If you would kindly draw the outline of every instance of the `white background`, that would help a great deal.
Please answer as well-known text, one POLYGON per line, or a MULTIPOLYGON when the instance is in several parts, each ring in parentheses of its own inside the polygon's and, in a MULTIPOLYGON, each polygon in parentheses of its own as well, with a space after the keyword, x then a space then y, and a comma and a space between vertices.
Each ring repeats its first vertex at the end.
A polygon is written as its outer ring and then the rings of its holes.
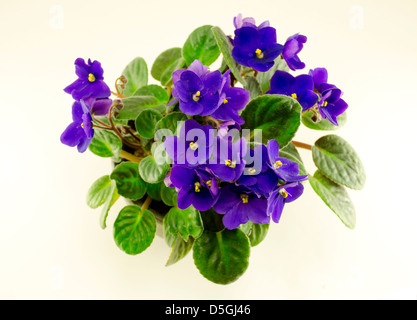
MULTIPOLYGON (((234 2, 218 1, 82 1, 76 0, 2 1, 0 5, 0 81, 1 103, 0 137, 1 155, 0 178, 0 298, 7 299, 366 299, 417 298, 416 211, 415 205, 416 93, 417 5, 414 0, 382 1, 363 0, 245 1, 234 2), (204 24, 219 25, 228 35, 233 33, 233 17, 239 13, 255 17, 258 23, 267 20, 277 29, 279 42, 298 32, 308 36, 308 41, 300 55, 308 68, 327 67, 331 80, 345 92, 344 98, 349 104, 347 124, 336 133, 352 144, 361 157, 367 172, 367 186, 361 191, 349 191, 357 210, 357 228, 349 231, 322 202, 308 185, 302 198, 287 207, 279 224, 271 225, 266 241, 252 249, 248 271, 236 282, 225 287, 211 283, 201 276, 193 263, 191 254, 171 267, 164 267, 170 251, 163 239, 156 237, 151 247, 139 256, 128 256, 117 248, 112 238, 112 223, 124 204, 120 199, 110 212, 107 230, 101 230, 98 223, 100 210, 92 210, 85 203, 86 191, 97 178, 110 172, 110 161, 60 144, 59 135, 71 121, 71 97, 61 90, 75 79, 73 60, 79 57, 100 60, 105 71, 105 80, 111 85, 129 61, 138 56, 144 57, 150 67, 158 54, 168 48, 182 45, 191 31, 204 24)), ((324 133, 301 128, 296 139, 311 144, 324 133)), ((301 151, 309 173, 315 172, 310 153, 301 151)))

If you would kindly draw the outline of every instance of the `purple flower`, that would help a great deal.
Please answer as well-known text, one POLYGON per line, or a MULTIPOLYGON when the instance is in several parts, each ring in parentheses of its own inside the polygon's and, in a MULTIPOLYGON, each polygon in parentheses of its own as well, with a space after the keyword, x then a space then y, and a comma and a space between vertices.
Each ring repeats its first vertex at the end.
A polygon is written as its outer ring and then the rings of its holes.
POLYGON ((278 178, 286 182, 290 182, 306 180, 309 177, 306 175, 299 175, 299 168, 298 164, 285 158, 279 157, 279 143, 275 140, 269 140, 267 146, 269 159, 271 170, 272 168, 278 177, 278 178))
POLYGON ((71 147, 77 146, 78 151, 81 153, 85 152, 91 142, 94 135, 92 120, 89 109, 82 99, 81 101, 76 101, 73 103, 72 112, 73 123, 68 126, 62 134, 60 139, 62 143, 71 147))
POLYGON ((219 126, 218 131, 218 135, 220 138, 224 138, 229 134, 231 130, 236 130, 240 131, 241 129, 240 125, 236 123, 234 122, 236 121, 225 121, 219 126))
POLYGON ((213 152, 215 140, 214 135, 214 131, 210 125, 201 126, 198 122, 192 119, 189 119, 184 122, 180 130, 179 137, 175 136, 167 136, 164 142, 165 149, 168 155, 172 158, 175 165, 185 165, 189 167, 195 167, 199 165, 206 164, 207 161, 211 156, 213 152))
POLYGON ((283 52, 283 46, 277 43, 276 38, 276 31, 274 28, 267 26, 260 29, 248 26, 244 26, 235 30, 234 47, 232 51, 232 56, 236 62, 244 66, 250 67, 258 71, 263 72, 268 71, 274 64, 274 60, 283 52))
POLYGON ((242 88, 231 87, 230 70, 227 70, 222 77, 222 83, 219 90, 219 106, 211 115, 214 119, 226 121, 234 121, 240 125, 244 124, 244 121, 241 117, 238 112, 244 108, 249 101, 250 97, 250 92, 242 88))
POLYGON ((203 116, 210 115, 219 107, 219 89, 222 83, 222 76, 219 71, 209 72, 207 67, 202 65, 201 61, 195 60, 188 69, 179 69, 173 73, 173 81, 174 87, 172 94, 176 99, 171 104, 179 100, 179 105, 182 112, 189 115, 199 115, 203 116))
POLYGON ((248 189, 242 186, 237 186, 233 184, 228 184, 221 188, 219 197, 213 208, 218 214, 224 214, 223 221, 224 226, 228 229, 234 229, 249 221, 256 223, 263 224, 270 222, 270 218, 267 214, 267 208, 268 202, 265 198, 260 198, 254 193, 253 193, 248 189))
POLYGON ((294 71, 298 69, 301 69, 305 68, 305 64, 299 59, 298 54, 303 48, 303 44, 307 41, 307 37, 299 34, 295 34, 287 39, 283 49, 282 55, 290 69, 294 71))
POLYGON ((303 111, 307 110, 314 106, 317 102, 318 98, 317 94, 313 90, 313 78, 309 75, 301 75, 294 77, 290 74, 283 71, 277 70, 271 79, 271 89, 265 93, 270 94, 281 94, 293 97, 295 99, 299 102, 302 107, 303 111))
POLYGON ((271 194, 268 200, 267 211, 267 215, 272 217, 272 220, 276 223, 278 223, 280 219, 285 203, 289 203, 299 198, 302 194, 304 189, 303 185, 299 182, 294 182, 279 187, 273 192, 271 194))
POLYGON ((75 62, 75 71, 78 77, 78 79, 64 89, 65 92, 71 94, 74 99, 78 101, 82 99, 93 98, 108 98, 111 94, 110 89, 103 80, 103 70, 100 63, 101 62, 88 60, 88 64, 85 63, 84 59, 78 58, 75 62))
POLYGON ((91 98, 85 99, 86 106, 87 105, 92 106, 91 109, 91 114, 99 116, 107 115, 111 106, 113 102, 113 100, 106 98, 95 98, 89 97, 91 98))
POLYGON ((238 14, 238 16, 234 17, 234 25, 236 29, 239 29, 243 27, 251 27, 256 29, 259 30, 266 27, 269 27, 270 25, 269 21, 266 21, 257 27, 256 24, 255 19, 251 17, 242 18, 242 14, 238 14))
POLYGON ((209 210, 215 202, 218 196, 218 187, 216 179, 208 172, 204 170, 195 168, 194 169, 181 166, 174 166, 171 171, 170 178, 171 183, 179 190, 177 199, 178 207, 181 209, 185 209, 192 205, 198 210, 203 211, 209 210))
POLYGON ((249 157, 245 158, 247 164, 245 168, 244 173, 237 182, 237 184, 246 186, 247 188, 261 196, 268 196, 276 187, 279 181, 278 177, 274 171, 269 164, 268 151, 266 145, 257 145, 254 149, 250 149, 248 153, 249 157))
POLYGON ((320 113, 322 117, 329 120, 333 125, 338 125, 337 117, 344 112, 348 107, 348 105, 341 97, 344 93, 334 85, 328 83, 328 74, 326 68, 318 68, 310 70, 309 74, 313 79, 313 85, 314 91, 320 95, 320 99, 318 103, 318 108, 320 113))
POLYGON ((207 165, 207 168, 218 178, 224 181, 232 182, 238 180, 242 174, 245 167, 245 162, 243 159, 247 151, 246 140, 243 138, 238 141, 234 143, 229 139, 217 139, 217 151, 215 155, 213 160, 210 160, 210 164, 207 165))

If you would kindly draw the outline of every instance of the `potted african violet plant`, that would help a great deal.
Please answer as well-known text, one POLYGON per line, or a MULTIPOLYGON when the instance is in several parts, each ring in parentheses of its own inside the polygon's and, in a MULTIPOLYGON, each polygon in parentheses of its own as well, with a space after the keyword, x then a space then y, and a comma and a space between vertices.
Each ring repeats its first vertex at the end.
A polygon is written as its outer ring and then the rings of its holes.
POLYGON ((227 284, 237 280, 247 269, 250 250, 265 238, 270 222, 278 223, 286 205, 301 197, 307 183, 348 228, 355 228, 355 210, 345 188, 361 189, 365 182, 364 168, 356 152, 343 138, 334 134, 324 135, 312 145, 292 140, 301 124, 315 130, 335 130, 345 124, 348 105, 342 98, 342 91, 328 81, 326 68, 314 68, 302 75, 294 76, 289 72, 304 69, 305 65, 298 56, 308 38, 300 33, 289 37, 283 45, 277 42, 276 31, 267 20, 258 26, 253 18, 243 18, 239 14, 234 20, 234 37, 228 36, 218 27, 206 25, 194 30, 182 46, 165 50, 154 61, 149 74, 161 84, 148 84, 148 69, 144 59, 137 57, 126 66, 112 91, 104 81, 102 65, 97 61, 79 59, 75 61, 77 80, 63 90, 75 99, 72 108, 72 122, 61 135, 61 142, 84 152, 88 149, 99 157, 111 158, 114 165, 112 172, 94 182, 88 192, 87 203, 91 208, 102 207, 100 225, 104 230, 110 209, 120 196, 127 200, 127 204, 119 213, 114 223, 113 234, 116 245, 127 254, 137 255, 150 246, 156 234, 157 225, 162 226, 162 235, 172 250, 166 265, 175 264, 192 250, 195 264, 202 275, 214 283, 227 284), (307 173, 297 148, 310 149, 317 171, 312 174, 307 173), (219 57, 222 65, 216 70, 208 69, 219 57))

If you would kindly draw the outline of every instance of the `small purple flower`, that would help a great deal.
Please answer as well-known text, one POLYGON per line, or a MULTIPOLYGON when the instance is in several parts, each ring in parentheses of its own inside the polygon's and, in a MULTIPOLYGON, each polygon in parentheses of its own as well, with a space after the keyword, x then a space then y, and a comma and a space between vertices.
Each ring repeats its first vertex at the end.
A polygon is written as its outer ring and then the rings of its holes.
POLYGON ((268 151, 266 145, 257 145, 254 149, 250 149, 248 153, 249 157, 245 158, 247 164, 244 173, 237 182, 237 184, 246 186, 249 189, 259 195, 267 197, 276 187, 279 181, 278 177, 274 171, 269 164, 268 151))
POLYGON ((217 151, 214 157, 206 167, 218 178, 224 181, 230 182, 238 180, 242 174, 245 167, 245 162, 243 159, 245 156, 247 151, 246 140, 243 138, 238 141, 234 143, 230 139, 227 138, 223 139, 217 139, 217 151))
POLYGON ((279 143, 275 140, 270 140, 267 145, 269 161, 270 162, 270 166, 274 171, 278 177, 280 179, 286 182, 290 182, 306 180, 309 177, 306 175, 299 175, 299 168, 298 164, 285 158, 279 157, 279 143))
POLYGON ((294 71, 298 69, 302 69, 305 68, 305 64, 299 59, 298 54, 303 48, 303 44, 307 42, 307 37, 299 34, 295 34, 287 39, 283 49, 282 55, 290 69, 294 71))
POLYGON ((238 14, 238 16, 234 17, 234 25, 236 29, 239 29, 243 27, 251 27, 256 29, 259 30, 266 27, 269 27, 270 25, 269 21, 266 21, 257 27, 256 24, 255 19, 251 17, 242 18, 242 14, 238 14))
POLYGON ((294 182, 284 185, 283 185, 278 188, 273 192, 271 194, 268 200, 267 213, 268 216, 272 217, 272 220, 276 223, 278 223, 280 219, 285 203, 289 203, 297 199, 303 194, 304 186, 299 182, 294 182))
POLYGON ((111 106, 113 102, 113 100, 106 98, 87 98, 89 99, 85 99, 86 106, 87 105, 92 106, 91 109, 91 114, 99 116, 107 115, 111 106))
POLYGON ((239 114, 238 111, 242 110, 247 104, 250 98, 250 92, 242 88, 231 87, 230 70, 227 70, 222 77, 222 82, 221 86, 219 90, 219 106, 211 115, 214 119, 226 121, 234 121, 240 125, 244 124, 244 121, 239 114))
POLYGON ((171 104, 179 100, 179 105, 182 112, 189 115, 199 115, 204 116, 211 115, 219 106, 219 89, 222 83, 222 76, 219 71, 209 72, 207 67, 202 65, 201 61, 195 60, 188 69, 179 69, 173 73, 173 82, 174 88, 171 95, 176 98, 171 104))
POLYGON ((192 205, 198 210, 203 211, 209 210, 213 205, 217 199, 219 191, 216 179, 208 172, 204 170, 195 168, 194 169, 181 166, 174 166, 171 171, 170 178, 171 183, 179 190, 177 199, 178 207, 181 209, 185 209, 192 205))
POLYGON ((78 77, 78 79, 64 89, 65 92, 71 94, 74 99, 78 101, 82 99, 93 98, 108 98, 111 94, 110 88, 107 85, 103 80, 103 70, 100 63, 101 62, 88 60, 88 64, 85 63, 84 59, 78 58, 75 62, 75 71, 78 77))
POLYGON ((60 139, 62 143, 71 147, 77 146, 78 151, 81 153, 85 152, 92 140, 94 135, 92 120, 89 109, 82 99, 81 101, 74 101, 72 109, 72 115, 73 121, 65 130, 62 134, 60 139))
POLYGON ((313 85, 314 91, 320 95, 320 99, 318 103, 319 111, 322 117, 329 120, 333 124, 338 126, 337 117, 344 112, 348 107, 348 105, 341 97, 344 93, 334 85, 328 83, 328 74, 326 68, 317 68, 309 71, 309 75, 313 78, 313 85))
POLYGON ((298 101, 302 107, 303 111, 307 110, 314 106, 318 101, 318 96, 313 90, 313 78, 309 75, 301 75, 294 77, 290 74, 283 71, 277 70, 271 79, 271 89, 265 93, 270 94, 281 94, 285 95, 290 96, 298 101))
POLYGON ((172 158, 175 165, 185 165, 189 167, 195 167, 199 165, 206 164, 207 160, 212 156, 215 141, 213 128, 209 125, 202 126, 196 121, 192 119, 188 119, 183 124, 180 130, 179 137, 175 136, 169 136, 165 138, 164 144, 167 154, 172 158))
POLYGON ((235 61, 240 64, 254 69, 261 72, 267 72, 274 64, 274 60, 283 52, 283 46, 277 43, 276 38, 276 31, 274 28, 267 26, 260 29, 248 26, 244 26, 235 30, 234 47, 232 51, 232 55, 235 61))
POLYGON ((267 207, 268 203, 267 199, 260 198, 248 189, 242 186, 237 186, 233 184, 228 184, 221 188, 219 197, 213 208, 218 214, 224 214, 223 221, 224 226, 228 229, 234 229, 249 221, 256 223, 263 224, 270 222, 270 218, 267 214, 267 207))

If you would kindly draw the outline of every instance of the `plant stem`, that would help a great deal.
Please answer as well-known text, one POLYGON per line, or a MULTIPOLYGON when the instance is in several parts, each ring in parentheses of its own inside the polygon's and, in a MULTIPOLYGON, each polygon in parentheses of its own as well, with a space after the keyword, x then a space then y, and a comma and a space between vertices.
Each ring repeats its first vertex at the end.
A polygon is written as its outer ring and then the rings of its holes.
POLYGON ((310 150, 312 150, 312 145, 301 142, 296 141, 292 141, 293 145, 296 147, 305 149, 310 150))
POLYGON ((152 198, 149 196, 148 196, 142 206, 141 209, 142 213, 145 210, 147 210, 152 201, 152 198))
POLYGON ((137 163, 139 164, 140 162, 143 158, 138 157, 124 150, 121 150, 120 155, 122 157, 132 162, 137 163))

